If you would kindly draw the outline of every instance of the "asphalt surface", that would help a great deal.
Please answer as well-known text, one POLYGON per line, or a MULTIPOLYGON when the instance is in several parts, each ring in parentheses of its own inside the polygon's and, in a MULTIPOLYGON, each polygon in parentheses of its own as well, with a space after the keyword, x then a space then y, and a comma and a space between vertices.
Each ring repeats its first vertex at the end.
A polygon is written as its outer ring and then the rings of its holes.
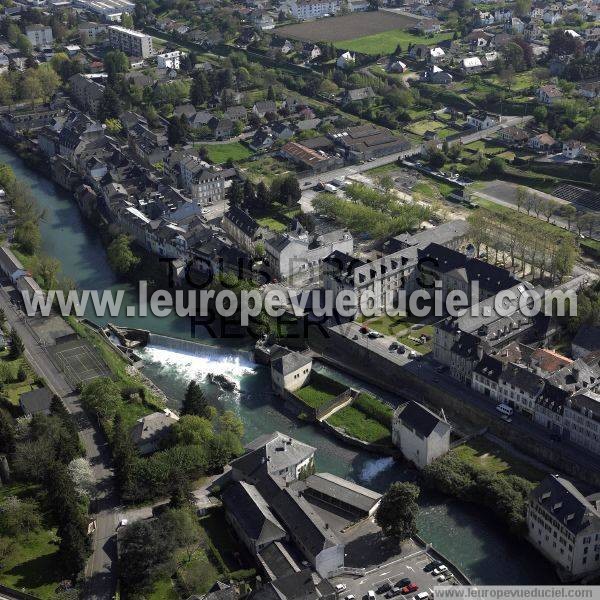
POLYGON ((54 393, 61 397, 77 425, 87 458, 90 462, 95 480, 95 489, 91 507, 96 523, 96 530, 93 536, 92 553, 89 558, 85 572, 84 598, 94 600, 106 600, 114 597, 117 581, 117 557, 115 532, 118 519, 117 508, 119 504, 115 484, 110 451, 106 440, 97 425, 91 422, 82 408, 79 396, 51 361, 46 350, 30 324, 30 319, 12 304, 6 289, 0 288, 0 306, 4 309, 8 324, 17 331, 25 346, 25 357, 39 376, 43 378, 54 393))

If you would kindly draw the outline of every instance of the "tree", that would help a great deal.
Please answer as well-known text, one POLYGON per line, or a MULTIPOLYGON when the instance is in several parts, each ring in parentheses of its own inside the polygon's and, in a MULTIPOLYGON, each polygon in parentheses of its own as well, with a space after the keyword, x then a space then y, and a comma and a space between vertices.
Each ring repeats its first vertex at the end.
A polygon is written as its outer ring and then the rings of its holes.
POLYGON ((94 478, 91 466, 88 460, 82 457, 79 457, 72 460, 68 465, 68 471, 78 493, 83 497, 90 497, 94 486, 94 478))
POLYGON ((30 55, 32 51, 32 45, 30 41, 25 34, 18 34, 14 44, 19 51, 26 55, 30 55))
POLYGON ((61 84, 61 80, 57 72, 52 67, 50 64, 41 64, 37 70, 37 76, 40 88, 41 95, 45 101, 49 100, 61 84))
POLYGON ((24 221, 15 227, 14 238, 15 242, 19 245, 22 252, 30 256, 34 255, 39 251, 41 244, 41 235, 37 223, 30 221, 24 221))
POLYGON ((129 67, 129 60, 126 54, 119 50, 109 50, 104 57, 104 67, 108 75, 111 82, 114 81, 117 75, 128 71, 129 67))
POLYGON ((0 504, 0 534, 4 535, 15 536, 29 533, 40 528, 41 524, 41 516, 39 508, 36 502, 28 500, 21 500, 14 496, 10 496, 0 504))
POLYGON ((203 391, 195 380, 191 380, 188 385, 182 406, 182 414, 187 415, 195 415, 206 418, 210 416, 209 406, 203 391))
POLYGON ((381 500, 380 504, 375 515, 375 521, 381 528, 386 536, 391 537, 400 542, 414 535, 417 531, 416 519, 419 509, 417 502, 420 492, 418 486, 408 483, 397 482, 392 484, 381 500))
POLYGON ((122 111, 122 102, 120 97, 112 86, 113 85, 106 85, 98 111, 98 116, 101 121, 105 121, 111 118, 117 118, 122 111))
POLYGON ((268 206, 270 197, 268 189, 263 181, 260 181, 256 189, 256 205, 261 208, 265 208, 268 206))
POLYGON ((21 81, 21 94, 23 98, 30 100, 33 107, 35 100, 42 96, 42 87, 36 71, 35 69, 28 69, 25 74, 25 75, 21 81))
POLYGON ((244 436, 244 426, 242 422, 233 411, 224 411, 218 418, 217 428, 221 433, 228 432, 240 439, 244 436))
POLYGON ((205 103, 209 99, 210 93, 210 86, 206 76, 203 72, 199 72, 193 79, 190 91, 190 97, 191 101, 194 106, 199 106, 205 103))
POLYGON ((562 207, 561 212, 562 216, 567 220, 567 228, 570 232, 572 224, 572 221, 575 216, 577 212, 576 207, 571 204, 567 204, 562 207))
POLYGON ((130 14, 124 12, 121 16, 121 25, 126 28, 131 29, 132 29, 134 25, 133 18, 130 14))
POLYGON ((113 418, 116 412, 121 399, 120 390, 116 383, 107 377, 98 378, 86 384, 83 389, 81 395, 82 402, 85 408, 102 418, 113 418))
POLYGON ((108 118, 105 122, 107 132, 114 135, 122 131, 123 127, 121 121, 115 118, 108 118))
POLYGON ((292 174, 287 174, 274 180, 271 189, 271 196, 274 200, 278 200, 283 203, 292 206, 299 202, 302 194, 298 180, 296 176, 292 174))
POLYGON ((25 348, 24 344, 21 338, 15 329, 13 328, 9 334, 10 356, 13 358, 17 358, 23 355, 25 348))
POLYGON ((15 422, 9 413, 0 407, 0 453, 7 454, 13 454, 15 447, 15 422))
POLYGON ((131 272, 138 264, 140 259, 132 252, 130 241, 128 236, 124 234, 121 234, 111 242, 107 250, 107 254, 108 260, 112 268, 119 274, 126 274, 131 272))
POLYGON ((244 197, 244 185, 237 179, 233 179, 232 183, 227 192, 227 197, 230 206, 239 206, 243 203, 244 197))
POLYGON ((531 10, 532 0, 515 0, 515 12, 518 17, 528 16, 531 10))
POLYGON ((188 133, 188 128, 187 121, 183 115, 180 117, 174 116, 169 120, 168 131, 168 140, 170 145, 175 146, 185 143, 188 133))

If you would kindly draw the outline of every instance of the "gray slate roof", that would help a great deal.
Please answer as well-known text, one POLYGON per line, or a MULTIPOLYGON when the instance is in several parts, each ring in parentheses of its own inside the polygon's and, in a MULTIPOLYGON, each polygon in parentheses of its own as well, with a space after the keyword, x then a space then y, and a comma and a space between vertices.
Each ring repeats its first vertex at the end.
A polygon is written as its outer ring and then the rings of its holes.
POLYGON ((20 397, 20 405, 25 415, 33 415, 39 413, 44 413, 50 410, 50 406, 52 401, 53 395, 49 389, 45 387, 36 389, 23 393, 20 397))
POLYGON ((337 499, 347 504, 363 511, 368 512, 379 502, 382 496, 380 494, 353 482, 329 473, 318 473, 308 477, 305 481, 307 488, 337 499))
POLYGON ((300 353, 292 351, 285 355, 275 359, 271 364, 273 369, 285 376, 312 363, 312 359, 310 357, 300 353))
POLYGON ((396 415, 404 425, 410 428, 423 437, 428 437, 438 426, 441 436, 452 427, 427 408, 416 402, 410 401, 396 409, 396 415))
POLYGON ((234 516, 249 538, 260 544, 275 538, 281 539, 286 536, 285 530, 273 514, 265 501, 253 485, 243 482, 234 482, 226 488, 222 496, 223 501, 228 511, 234 516))
POLYGON ((530 501, 538 504, 576 536, 586 531, 600 531, 600 514, 595 507, 571 482, 556 475, 549 475, 531 492, 530 501))

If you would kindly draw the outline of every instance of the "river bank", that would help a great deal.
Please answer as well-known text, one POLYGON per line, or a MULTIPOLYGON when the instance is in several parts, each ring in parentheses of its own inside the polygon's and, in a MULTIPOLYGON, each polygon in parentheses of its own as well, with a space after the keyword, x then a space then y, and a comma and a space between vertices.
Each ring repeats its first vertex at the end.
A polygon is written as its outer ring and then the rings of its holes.
MULTIPOLYGON (((105 250, 97 231, 84 220, 72 198, 38 173, 26 167, 14 153, 0 145, 0 161, 10 165, 19 179, 29 185, 46 214, 41 223, 43 252, 62 261, 62 273, 76 281, 78 289, 124 291, 125 296, 121 312, 115 316, 98 318, 89 307, 86 316, 99 326, 111 321, 118 325, 140 328, 173 338, 195 339, 214 347, 214 352, 197 358, 176 349, 150 345, 140 353, 143 363, 143 372, 165 393, 173 407, 179 407, 190 379, 201 381, 211 399, 225 408, 235 411, 245 424, 245 442, 269 431, 279 430, 318 448, 317 468, 361 483, 382 492, 394 481, 412 479, 414 475, 390 458, 380 458, 347 446, 328 436, 317 426, 296 421, 282 411, 270 391, 269 375, 266 368, 256 365, 234 347, 225 345, 219 340, 207 337, 198 340, 187 321, 174 316, 159 318, 152 315, 129 317, 125 309, 128 304, 137 306, 137 293, 133 286, 118 280, 107 263, 105 250), (240 391, 216 396, 216 389, 207 382, 208 372, 223 374, 238 381, 240 391)), ((555 579, 549 565, 523 544, 517 544, 484 510, 432 494, 421 498, 418 524, 421 537, 453 560, 462 571, 476 583, 499 584, 553 583, 555 579)), ((350 386, 365 388, 392 403, 394 396, 333 369, 319 365, 320 371, 350 386)))

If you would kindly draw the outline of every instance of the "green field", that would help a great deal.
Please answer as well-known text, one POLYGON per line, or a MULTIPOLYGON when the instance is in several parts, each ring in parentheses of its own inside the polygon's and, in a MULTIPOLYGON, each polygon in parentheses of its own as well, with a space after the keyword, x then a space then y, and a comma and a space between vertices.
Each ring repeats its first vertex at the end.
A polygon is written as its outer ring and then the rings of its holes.
POLYGON ((295 392, 296 394, 304 403, 313 408, 318 408, 323 405, 332 400, 346 389, 346 386, 325 376, 313 371, 310 377, 309 383, 295 392))
POLYGON ((412 34, 405 30, 401 29, 397 29, 348 40, 334 42, 335 48, 368 54, 388 54, 393 52, 399 44, 405 52, 409 44, 425 44, 431 46, 448 39, 451 39, 453 33, 440 33, 430 37, 412 34))
POLYGON ((252 155, 252 151, 244 145, 239 142, 227 142, 229 143, 217 144, 209 144, 205 145, 210 161, 215 164, 220 164, 229 160, 238 161, 246 159, 252 155))
POLYGON ((347 406, 334 414, 326 421, 333 426, 344 430, 346 434, 353 437, 369 443, 391 445, 391 434, 390 430, 358 409, 352 406, 347 406))
MULTIPOLYGON (((64 575, 61 571, 61 565, 58 548, 58 539, 55 528, 44 517, 42 521, 42 529, 18 536, 13 541, 14 545, 9 553, 0 564, 0 584, 16 589, 26 591, 43 600, 57 598, 55 591, 60 582, 64 579, 64 575)), ((22 483, 14 483, 0 488, 0 504, 11 495, 23 500, 30 499, 37 500, 40 493, 38 486, 22 483)))
POLYGON ((523 477, 533 482, 539 482, 546 474, 539 469, 527 462, 509 453, 502 448, 483 438, 478 437, 458 447, 453 450, 461 459, 476 466, 495 473, 500 473, 506 475, 515 475, 523 477))

